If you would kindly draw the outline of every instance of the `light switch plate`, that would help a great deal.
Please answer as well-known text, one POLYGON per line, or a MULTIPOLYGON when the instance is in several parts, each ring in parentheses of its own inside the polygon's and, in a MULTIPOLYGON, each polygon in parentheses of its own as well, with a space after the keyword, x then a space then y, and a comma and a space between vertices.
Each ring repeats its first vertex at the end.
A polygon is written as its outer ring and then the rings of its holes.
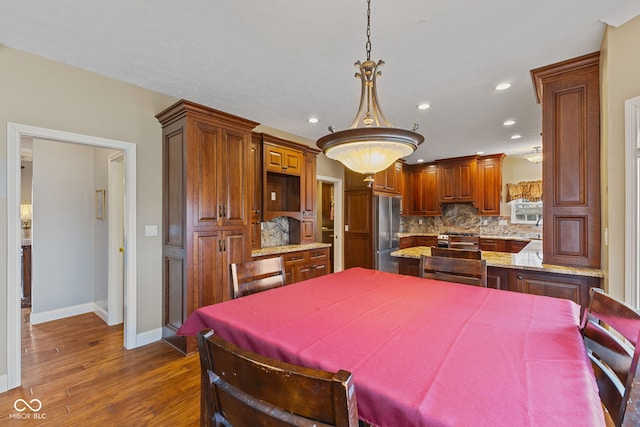
POLYGON ((158 234, 158 226, 156 225, 146 225, 145 228, 145 236, 157 236, 158 234))
POLYGON ((274 201, 276 200, 276 192, 271 192, 271 200, 274 201))

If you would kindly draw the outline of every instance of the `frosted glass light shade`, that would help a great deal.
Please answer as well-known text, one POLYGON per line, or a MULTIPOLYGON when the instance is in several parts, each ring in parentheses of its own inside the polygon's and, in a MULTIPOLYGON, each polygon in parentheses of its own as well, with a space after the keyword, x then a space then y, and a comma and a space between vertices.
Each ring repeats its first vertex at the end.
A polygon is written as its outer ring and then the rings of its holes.
POLYGON ((21 220, 31 220, 32 218, 32 205, 30 204, 21 204, 20 209, 20 214, 21 220))
POLYGON ((358 173, 370 175, 384 170, 390 166, 398 159, 411 154, 424 139, 421 135, 414 132, 402 129, 383 127, 371 127, 369 128, 354 128, 332 133, 320 139, 317 144, 329 158, 340 161, 346 167, 358 173))

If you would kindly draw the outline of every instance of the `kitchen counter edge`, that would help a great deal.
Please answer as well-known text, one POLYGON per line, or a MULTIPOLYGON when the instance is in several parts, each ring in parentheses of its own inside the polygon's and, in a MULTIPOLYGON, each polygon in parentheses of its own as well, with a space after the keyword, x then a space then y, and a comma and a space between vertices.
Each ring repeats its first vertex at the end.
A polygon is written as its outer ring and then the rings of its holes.
POLYGON ((332 243, 324 243, 316 242, 318 243, 298 244, 268 247, 254 250, 253 249, 251 254, 254 258, 256 257, 280 254, 301 251, 332 247, 332 243))
MULTIPOLYGON (((542 241, 534 240, 519 252, 514 254, 502 252, 482 251, 482 259, 487 260, 487 266, 536 271, 603 278, 605 273, 599 269, 595 269, 545 264, 542 263, 542 241)), ((423 255, 431 256, 431 247, 421 246, 397 250, 390 255, 399 258, 412 258, 416 259, 423 255)))

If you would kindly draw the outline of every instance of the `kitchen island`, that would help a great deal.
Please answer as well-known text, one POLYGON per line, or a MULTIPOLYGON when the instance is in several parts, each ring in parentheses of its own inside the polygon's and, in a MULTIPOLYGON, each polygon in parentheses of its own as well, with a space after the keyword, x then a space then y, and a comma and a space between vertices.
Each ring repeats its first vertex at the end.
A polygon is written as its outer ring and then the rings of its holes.
MULTIPOLYGON (((580 305, 584 309, 588 303, 589 291, 590 287, 600 287, 604 274, 602 270, 545 264, 542 263, 542 240, 533 240, 518 253, 510 253, 487 251, 482 251, 482 259, 487 260, 488 272, 488 287, 498 289, 570 299, 580 305)), ((399 268, 400 274, 418 276, 419 259, 422 255, 431 256, 431 248, 426 246, 416 246, 395 251, 390 254, 400 259, 399 268)))

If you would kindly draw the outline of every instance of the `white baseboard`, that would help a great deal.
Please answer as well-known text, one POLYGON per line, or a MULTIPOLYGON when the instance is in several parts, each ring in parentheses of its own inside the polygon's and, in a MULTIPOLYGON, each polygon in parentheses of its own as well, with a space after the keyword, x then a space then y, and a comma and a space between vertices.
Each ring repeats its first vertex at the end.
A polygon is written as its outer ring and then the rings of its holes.
POLYGON ((57 309, 39 313, 31 313, 30 319, 30 323, 34 325, 37 324, 60 319, 82 314, 93 312, 95 307, 94 303, 86 303, 84 304, 57 309))
POLYGON ((95 303, 92 303, 94 307, 92 311, 99 317, 107 324, 108 324, 108 313, 104 308, 99 305, 95 303))
POLYGON ((0 376, 0 393, 2 393, 8 391, 8 378, 7 374, 3 374, 1 375, 0 376))
POLYGON ((140 347, 149 344, 153 342, 160 341, 162 337, 162 328, 158 328, 153 330, 152 330, 141 333, 136 335, 136 347, 140 347))

